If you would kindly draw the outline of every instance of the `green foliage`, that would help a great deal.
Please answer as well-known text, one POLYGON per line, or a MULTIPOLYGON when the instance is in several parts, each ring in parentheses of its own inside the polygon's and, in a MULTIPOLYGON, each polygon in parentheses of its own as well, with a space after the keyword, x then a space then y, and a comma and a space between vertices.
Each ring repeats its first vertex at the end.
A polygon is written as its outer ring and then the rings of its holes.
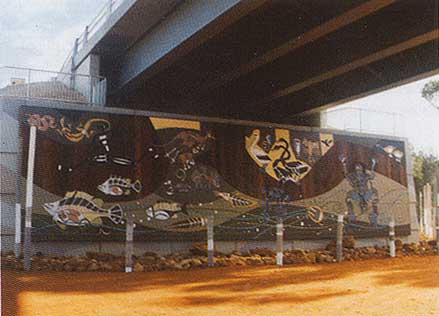
POLYGON ((415 185, 417 194, 422 191, 423 186, 428 183, 432 183, 433 178, 435 174, 439 169, 439 159, 431 154, 427 155, 421 152, 417 154, 413 153, 413 168, 415 185))
POLYGON ((439 104, 434 104, 433 101, 439 94, 439 80, 432 80, 425 84, 422 91, 422 97, 431 103, 436 107, 439 107, 439 104))

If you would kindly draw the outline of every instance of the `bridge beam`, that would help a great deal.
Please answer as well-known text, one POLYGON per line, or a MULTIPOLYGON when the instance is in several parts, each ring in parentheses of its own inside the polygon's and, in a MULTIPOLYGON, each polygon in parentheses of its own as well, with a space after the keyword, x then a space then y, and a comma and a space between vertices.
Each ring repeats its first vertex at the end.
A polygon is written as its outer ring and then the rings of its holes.
POLYGON ((116 78, 111 78, 113 91, 128 84, 131 80, 140 75, 146 79, 164 69, 175 61, 203 43, 218 34, 228 26, 262 5, 266 0, 243 1, 239 0, 229 0, 213 1, 185 1, 179 5, 167 17, 127 51, 121 58, 116 78))

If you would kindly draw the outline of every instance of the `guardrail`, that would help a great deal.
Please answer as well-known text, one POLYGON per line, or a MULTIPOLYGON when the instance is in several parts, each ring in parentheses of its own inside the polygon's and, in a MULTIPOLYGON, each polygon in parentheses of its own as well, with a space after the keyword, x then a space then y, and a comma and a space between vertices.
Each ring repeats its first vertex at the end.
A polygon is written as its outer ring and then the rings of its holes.
POLYGON ((75 39, 73 47, 70 51, 63 64, 61 68, 61 72, 65 69, 72 69, 73 63, 74 58, 78 51, 82 49, 88 41, 100 28, 111 16, 115 10, 119 7, 121 3, 126 0, 108 0, 96 16, 93 19, 85 28, 83 32, 75 39))
POLYGON ((405 118, 402 114, 390 112, 369 110, 351 107, 329 110, 321 112, 321 119, 322 127, 337 129, 355 132, 393 136, 404 137, 406 136, 405 125, 405 118))
POLYGON ((37 69, 14 67, 0 67, 0 96, 4 96, 17 98, 38 99, 53 100, 65 102, 71 102, 84 104, 88 104, 92 106, 104 106, 106 99, 106 78, 99 76, 93 76, 74 73, 60 72, 37 69))

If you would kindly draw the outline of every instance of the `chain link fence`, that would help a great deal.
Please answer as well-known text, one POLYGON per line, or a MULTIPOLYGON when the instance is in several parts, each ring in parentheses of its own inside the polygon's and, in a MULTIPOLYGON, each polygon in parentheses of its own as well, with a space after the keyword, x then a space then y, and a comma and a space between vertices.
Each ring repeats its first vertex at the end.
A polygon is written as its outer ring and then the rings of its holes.
POLYGON ((348 107, 338 109, 323 111, 321 114, 321 119, 322 127, 327 128, 337 129, 355 132, 393 136, 404 137, 406 136, 405 125, 405 118, 402 114, 382 111, 367 110, 359 108, 348 107))
POLYGON ((78 74, 49 71, 29 68, 9 67, 0 67, 0 96, 20 98, 53 100, 86 104, 97 106, 104 106, 106 94, 106 81, 104 77, 78 74))

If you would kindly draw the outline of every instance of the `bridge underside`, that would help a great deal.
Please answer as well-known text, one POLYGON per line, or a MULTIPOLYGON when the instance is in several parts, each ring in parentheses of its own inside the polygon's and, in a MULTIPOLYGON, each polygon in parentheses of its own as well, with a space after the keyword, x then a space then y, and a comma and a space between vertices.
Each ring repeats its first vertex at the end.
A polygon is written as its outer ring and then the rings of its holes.
MULTIPOLYGON (((311 114, 331 106, 435 73, 439 69, 438 46, 438 0, 397 1, 383 0, 333 0, 329 1, 315 0, 278 1, 229 2, 231 7, 218 12, 218 17, 202 26, 197 32, 178 43, 171 49, 149 64, 144 62, 156 41, 167 37, 159 35, 160 23, 155 26, 155 30, 147 33, 121 55, 106 54, 104 48, 100 50, 102 75, 106 75, 110 83, 109 105, 137 109, 220 117, 288 123, 297 123, 297 115, 311 114)), ((168 23, 176 22, 190 10, 186 1, 173 7, 164 20, 168 23)), ((199 15, 193 15, 193 19, 197 21, 199 15)))

